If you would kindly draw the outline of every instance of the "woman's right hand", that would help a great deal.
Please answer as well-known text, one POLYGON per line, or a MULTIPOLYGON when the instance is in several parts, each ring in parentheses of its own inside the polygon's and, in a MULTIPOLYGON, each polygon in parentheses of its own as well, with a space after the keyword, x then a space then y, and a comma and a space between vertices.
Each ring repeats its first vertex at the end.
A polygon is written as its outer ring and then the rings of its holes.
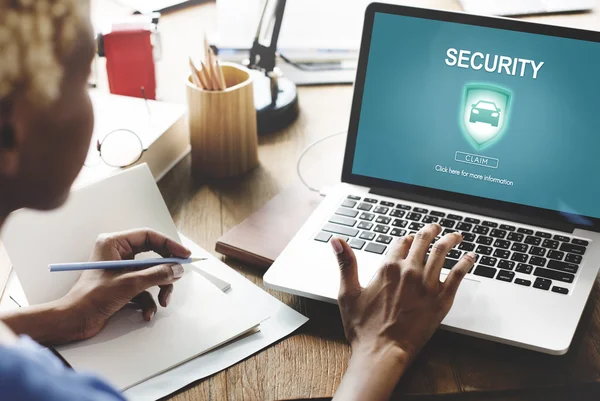
POLYGON ((335 238, 330 241, 339 263, 341 278, 338 300, 346 336, 352 347, 353 355, 345 378, 336 395, 336 399, 387 399, 403 373, 437 329, 451 308, 460 283, 475 262, 475 253, 467 253, 450 271, 444 283, 439 279, 447 253, 463 240, 459 233, 445 235, 432 246, 430 257, 425 261, 429 246, 442 230, 441 225, 427 225, 414 236, 401 237, 391 245, 382 266, 366 289, 359 284, 356 258, 350 246, 344 241, 335 238), (347 375, 354 376, 351 380, 347 375))

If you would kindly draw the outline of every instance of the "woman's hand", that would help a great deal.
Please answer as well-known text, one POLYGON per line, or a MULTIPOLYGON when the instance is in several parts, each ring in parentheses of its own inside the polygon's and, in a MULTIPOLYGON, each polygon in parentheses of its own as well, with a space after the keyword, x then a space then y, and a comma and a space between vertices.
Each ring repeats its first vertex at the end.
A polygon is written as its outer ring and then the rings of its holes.
MULTIPOLYGON (((147 289, 156 286, 160 287, 158 299, 161 306, 166 307, 169 303, 173 290, 173 283, 183 276, 184 270, 181 265, 160 265, 148 269, 124 271, 104 270, 84 271, 69 293, 59 300, 9 312, 1 318, 15 333, 28 335, 40 343, 55 345, 90 338, 102 330, 111 316, 130 302, 138 304, 146 321, 150 321, 158 309, 156 303, 147 289)), ((124 232, 100 235, 91 256, 90 261, 133 259, 136 254, 149 251, 153 251, 164 257, 177 257, 186 258, 190 256, 190 251, 176 242, 152 230, 142 229, 124 232)))
POLYGON ((440 275, 447 253, 462 241, 462 236, 457 233, 446 235, 433 245, 430 257, 425 260, 430 244, 442 232, 438 224, 426 226, 414 236, 401 237, 391 245, 383 264, 369 285, 363 289, 359 283, 356 258, 349 245, 338 239, 333 239, 331 243, 339 263, 341 278, 338 300, 346 336, 353 349, 353 355, 346 375, 336 395, 336 399, 362 399, 381 400, 389 398, 398 380, 436 330, 451 308, 456 293, 463 278, 475 262, 475 254, 467 253, 450 271, 444 283, 440 282, 440 275))

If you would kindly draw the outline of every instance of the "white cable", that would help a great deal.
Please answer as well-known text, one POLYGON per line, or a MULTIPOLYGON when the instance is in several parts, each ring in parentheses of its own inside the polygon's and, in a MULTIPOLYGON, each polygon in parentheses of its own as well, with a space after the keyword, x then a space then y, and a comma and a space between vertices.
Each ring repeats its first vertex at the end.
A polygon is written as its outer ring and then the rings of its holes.
POLYGON ((347 132, 346 130, 338 132, 326 136, 316 140, 311 143, 303 150, 298 159, 296 168, 298 177, 304 186, 310 191, 320 193, 320 190, 309 185, 303 177, 301 171, 300 166, 301 168, 301 163, 304 157, 308 152, 311 149, 316 145, 326 140, 335 136, 343 134, 347 132))

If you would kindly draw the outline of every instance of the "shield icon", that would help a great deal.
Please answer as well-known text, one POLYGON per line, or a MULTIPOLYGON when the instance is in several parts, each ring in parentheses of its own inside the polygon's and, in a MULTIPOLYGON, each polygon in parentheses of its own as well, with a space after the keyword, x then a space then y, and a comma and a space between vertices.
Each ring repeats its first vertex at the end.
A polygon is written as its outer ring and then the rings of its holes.
POLYGON ((463 103, 461 117, 461 125, 466 136, 475 148, 479 150, 489 146, 499 140, 507 128, 510 115, 511 97, 511 92, 503 88, 492 85, 484 84, 468 84, 465 88, 463 96, 463 103))

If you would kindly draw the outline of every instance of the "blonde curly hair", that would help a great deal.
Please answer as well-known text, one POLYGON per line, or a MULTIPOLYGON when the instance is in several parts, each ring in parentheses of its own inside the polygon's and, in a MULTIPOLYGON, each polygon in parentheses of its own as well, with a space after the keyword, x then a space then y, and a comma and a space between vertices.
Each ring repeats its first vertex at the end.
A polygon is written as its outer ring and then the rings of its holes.
POLYGON ((29 101, 40 106, 50 103, 59 97, 60 87, 64 72, 64 61, 73 48, 81 28, 89 19, 89 0, 0 0, 0 101, 21 93, 28 97, 29 101))

